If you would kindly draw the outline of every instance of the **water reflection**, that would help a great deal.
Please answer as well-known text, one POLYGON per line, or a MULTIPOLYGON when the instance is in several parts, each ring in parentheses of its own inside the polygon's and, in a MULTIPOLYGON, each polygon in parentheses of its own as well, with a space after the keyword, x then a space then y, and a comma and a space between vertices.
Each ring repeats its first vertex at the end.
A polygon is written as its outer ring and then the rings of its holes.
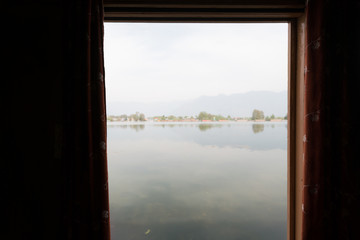
MULTIPOLYGON (((159 124, 159 123, 146 124, 140 123, 142 124, 134 123, 123 123, 119 122, 121 123, 108 125, 108 128, 114 128, 112 127, 118 128, 122 128, 124 129, 129 128, 134 130, 137 132, 143 130, 144 130, 146 125, 150 125, 154 127, 170 128, 179 127, 177 128, 186 127, 195 127, 199 129, 199 130, 203 132, 214 128, 221 128, 224 126, 231 127, 234 125, 230 123, 227 124, 209 123, 188 124, 176 123, 159 124)), ((252 129, 254 134, 256 134, 264 131, 265 127, 265 124, 259 123, 252 123, 252 129)), ((274 124, 268 124, 269 127, 274 128, 277 126, 274 124)), ((286 129, 287 128, 287 124, 281 124, 284 125, 286 129)))
POLYGON ((199 124, 198 127, 200 131, 206 131, 208 130, 217 127, 215 128, 220 128, 224 125, 218 124, 199 124))
POLYGON ((264 130, 264 124, 252 124, 252 129, 255 134, 261 132, 265 131, 264 130))
POLYGON ((223 124, 219 124, 213 123, 205 124, 201 123, 197 124, 188 124, 176 123, 160 124, 156 123, 158 124, 153 124, 154 127, 161 127, 163 128, 167 127, 172 128, 176 127, 180 128, 185 127, 191 127, 191 128, 195 127, 199 129, 199 130, 203 132, 209 130, 213 128, 220 128, 224 126, 223 124))
POLYGON ((123 139, 141 139, 145 138, 152 139, 166 139, 178 141, 191 141, 205 146, 210 145, 215 145, 221 147, 225 147, 244 148, 256 150, 278 149, 282 149, 286 150, 287 144, 287 126, 286 122, 274 123, 259 123, 245 122, 243 123, 163 123, 127 124, 115 124, 113 123, 108 125, 108 134, 112 141, 120 141, 123 139))
POLYGON ((130 128, 135 130, 137 132, 145 129, 145 125, 144 124, 141 124, 137 125, 129 125, 130 128))
MULTIPOLYGON (((153 124, 152 126, 156 127, 160 127, 164 128, 166 127, 170 128, 179 127, 195 127, 199 129, 201 131, 205 131, 209 130, 213 128, 220 128, 224 126, 223 124, 218 124, 214 123, 208 124, 187 124, 176 123, 172 124, 153 124)), ((129 128, 134 130, 137 132, 145 129, 145 124, 125 124, 121 123, 123 124, 114 124, 107 126, 110 127, 117 127, 125 129, 129 127, 129 128)), ((230 125, 231 124, 228 124, 228 128, 230 125)))
POLYGON ((137 132, 138 132, 145 129, 145 124, 126 124, 122 123, 120 124, 113 124, 106 126, 109 128, 117 128, 126 129, 128 128, 136 131, 137 132))
POLYGON ((281 124, 263 124, 262 131, 255 134, 252 124, 202 124, 202 131, 199 124, 172 124, 156 125, 146 124, 141 127, 108 127, 108 147, 111 227, 112 239, 185 239, 210 240, 224 239, 228 240, 243 239, 286 239, 286 128, 281 124))

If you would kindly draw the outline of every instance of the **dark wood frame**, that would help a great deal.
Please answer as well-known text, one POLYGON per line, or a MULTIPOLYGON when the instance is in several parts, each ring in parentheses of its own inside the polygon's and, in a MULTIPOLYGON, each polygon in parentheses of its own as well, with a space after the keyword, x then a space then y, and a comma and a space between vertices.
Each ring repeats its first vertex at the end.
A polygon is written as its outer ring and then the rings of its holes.
POLYGON ((153 0, 155 1, 145 0, 124 1, 118 0, 105 0, 104 10, 105 12, 105 21, 134 22, 227 22, 272 21, 286 21, 301 16, 304 11, 304 5, 298 0, 286 1, 276 0, 278 1, 254 0, 236 0, 231 1, 227 0, 219 1, 194 0, 196 1, 186 0, 153 0))
POLYGON ((288 194, 287 207, 287 240, 301 239, 301 212, 302 194, 301 190, 302 176, 302 153, 303 111, 303 57, 304 47, 303 43, 304 35, 304 19, 305 1, 299 0, 184 0, 130 0, 126 1, 122 0, 104 0, 104 20, 107 22, 198 22, 221 23, 260 22, 285 22, 289 23, 288 94, 288 185, 287 190, 288 194))

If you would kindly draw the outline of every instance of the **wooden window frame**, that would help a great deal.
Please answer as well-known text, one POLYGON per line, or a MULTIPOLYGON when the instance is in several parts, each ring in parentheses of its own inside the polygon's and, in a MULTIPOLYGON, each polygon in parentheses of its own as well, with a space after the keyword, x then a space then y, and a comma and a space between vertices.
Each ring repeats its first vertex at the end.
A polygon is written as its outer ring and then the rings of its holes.
POLYGON ((178 0, 104 0, 104 22, 141 22, 174 23, 174 22, 189 23, 288 23, 289 27, 288 62, 288 106, 287 175, 287 240, 296 240, 301 238, 302 210, 301 211, 302 195, 302 184, 303 168, 302 164, 303 152, 302 138, 303 134, 303 122, 304 70, 304 49, 305 1, 297 0, 178 0))

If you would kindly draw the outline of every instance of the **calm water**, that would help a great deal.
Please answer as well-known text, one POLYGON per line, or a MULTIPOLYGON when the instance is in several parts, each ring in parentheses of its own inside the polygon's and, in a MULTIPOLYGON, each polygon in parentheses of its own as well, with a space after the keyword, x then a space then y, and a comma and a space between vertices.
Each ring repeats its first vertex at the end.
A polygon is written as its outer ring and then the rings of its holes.
POLYGON ((108 125, 108 149, 111 231, 113 240, 123 239, 192 240, 273 239, 286 239, 286 207, 287 127, 286 123, 246 123, 204 124, 195 123, 161 124, 157 123, 131 124, 112 123, 108 125))

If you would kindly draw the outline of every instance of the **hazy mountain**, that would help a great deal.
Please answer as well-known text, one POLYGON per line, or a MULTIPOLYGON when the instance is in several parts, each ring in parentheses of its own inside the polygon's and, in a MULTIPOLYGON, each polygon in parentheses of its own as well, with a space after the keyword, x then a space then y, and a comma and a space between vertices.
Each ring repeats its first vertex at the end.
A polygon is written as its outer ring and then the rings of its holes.
POLYGON ((225 116, 240 117, 251 117, 253 109, 262 110, 267 117, 273 114, 276 116, 284 117, 287 112, 287 92, 254 91, 252 92, 228 95, 208 96, 202 96, 193 100, 170 102, 147 103, 125 102, 107 102, 107 114, 110 115, 131 114, 137 112, 143 113, 147 116, 171 115, 182 116, 194 116, 203 111, 214 114, 220 114, 225 116))

